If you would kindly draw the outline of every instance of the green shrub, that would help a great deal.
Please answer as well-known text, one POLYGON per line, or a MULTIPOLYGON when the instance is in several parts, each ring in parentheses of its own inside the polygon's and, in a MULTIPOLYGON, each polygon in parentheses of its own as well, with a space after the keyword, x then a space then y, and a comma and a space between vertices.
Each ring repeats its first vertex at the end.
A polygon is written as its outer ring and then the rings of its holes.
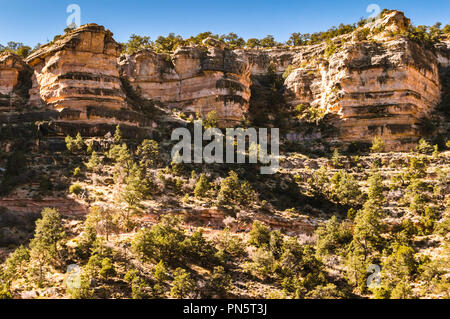
POLYGON ((118 144, 122 142, 123 138, 123 137, 120 125, 119 123, 116 127, 115 132, 113 138, 115 143, 118 144))
POLYGON ((69 187, 69 193, 77 195, 80 195, 83 191, 83 189, 81 185, 77 183, 74 184, 69 187))
POLYGON ((417 265, 416 261, 414 257, 414 251, 411 247, 404 245, 399 244, 395 244, 393 250, 392 254, 386 258, 383 264, 381 275, 382 277, 382 281, 387 283, 387 285, 391 288, 395 287, 398 283, 404 282, 406 279, 411 278, 411 276, 417 269, 417 265))
POLYGON ((172 283, 171 296, 178 299, 183 299, 191 295, 195 290, 195 283, 192 279, 190 275, 186 270, 181 268, 177 268, 174 273, 174 279, 172 283))
POLYGON ((186 241, 187 237, 184 231, 181 227, 181 219, 178 217, 167 215, 163 217, 161 222, 152 226, 151 230, 145 229, 141 229, 134 237, 132 241, 132 250, 143 260, 152 259, 156 261, 160 261, 162 260, 170 265, 177 265, 183 258, 187 243, 186 241))
POLYGON ((66 293, 73 299, 90 299, 94 297, 94 291, 91 287, 91 280, 88 275, 83 272, 80 276, 79 279, 79 285, 70 286, 66 286, 66 293))
POLYGON ((390 298, 393 299, 412 299, 413 297, 413 295, 411 287, 409 283, 407 282, 399 282, 392 291, 391 294, 390 298))
POLYGON ((425 139, 420 139, 420 140, 416 148, 416 150, 418 153, 425 154, 429 154, 433 153, 434 149, 425 139))
POLYGON ((326 113, 324 109, 319 107, 312 106, 305 104, 299 104, 295 109, 296 117, 300 120, 302 120, 308 123, 315 123, 317 126, 322 119, 323 119, 326 113))
POLYGON ((332 159, 331 157, 331 162, 334 168, 339 168, 343 166, 343 159, 339 152, 338 148, 335 148, 333 152, 332 159))
POLYGON ((26 272, 30 258, 30 251, 23 246, 18 247, 6 260, 4 264, 5 266, 3 277, 9 281, 22 277, 26 272))
POLYGON ((345 171, 340 170, 330 179, 331 185, 331 192, 333 197, 340 203, 344 205, 353 205, 358 203, 360 198, 362 194, 359 188, 358 182, 356 180, 353 176, 345 171))
POLYGON ((42 212, 42 217, 36 221, 36 226, 34 236, 29 245, 30 249, 30 266, 29 272, 30 276, 35 278, 38 286, 42 286, 46 276, 49 266, 58 267, 62 266, 62 261, 59 246, 63 243, 66 238, 62 219, 60 214, 56 209, 44 208, 42 212))
POLYGON ((84 148, 85 146, 84 141, 80 133, 79 132, 74 140, 71 136, 67 136, 65 139, 67 149, 72 153, 77 153, 81 152, 84 148))
POLYGON ((222 180, 220 187, 219 193, 217 198, 219 204, 233 204, 248 205, 253 202, 256 198, 256 194, 249 183, 245 181, 243 182, 240 181, 237 174, 233 171, 230 171, 228 177, 222 180))
POLYGON ((329 58, 336 52, 338 48, 332 41, 328 42, 327 46, 324 53, 325 58, 329 58))
POLYGON ((209 112, 203 122, 203 126, 207 129, 210 128, 214 128, 218 127, 218 117, 217 112, 213 110, 214 111, 209 112))
POLYGON ((116 273, 114 265, 110 258, 104 258, 101 263, 101 268, 99 272, 99 275, 104 278, 107 279, 110 277, 115 275, 116 273))
POLYGON ((265 279, 273 275, 277 264, 272 252, 266 247, 260 247, 253 253, 251 262, 244 265, 244 269, 246 269, 246 271, 265 279))
POLYGON ((165 264, 161 259, 160 261, 156 266, 154 272, 154 276, 159 283, 163 283, 169 278, 168 271, 165 264))
POLYGON ((74 170, 73 175, 74 177, 78 177, 81 173, 81 171, 80 167, 76 167, 74 170))
POLYGON ((221 232, 220 236, 217 241, 217 246, 219 250, 223 257, 224 261, 228 261, 237 259, 245 255, 245 245, 241 238, 237 236, 232 234, 228 228, 221 232))
POLYGON ((296 69, 295 66, 291 65, 289 65, 286 69, 282 76, 284 78, 282 79, 287 79, 292 72, 296 69))
POLYGON ((317 229, 315 233, 318 237, 317 244, 317 253, 320 255, 326 255, 330 253, 335 253, 339 250, 344 248, 352 239, 352 233, 351 228, 347 225, 343 223, 339 223, 336 216, 333 216, 326 224, 321 226, 317 229))
POLYGON ((153 140, 151 140, 145 139, 138 147, 136 154, 137 155, 139 159, 139 163, 141 167, 147 170, 149 170, 154 167, 155 164, 158 160, 159 154, 159 146, 157 142, 153 140))
POLYGON ((2 286, 0 286, 0 300, 11 299, 13 299, 13 297, 8 286, 4 285, 2 286))
POLYGON ((185 247, 185 253, 186 257, 189 257, 192 262, 205 266, 217 263, 216 256, 217 250, 211 241, 208 240, 204 237, 201 229, 197 229, 184 243, 185 247))
POLYGON ((201 174, 201 175, 195 187, 194 193, 195 197, 200 198, 206 197, 207 193, 208 192, 210 188, 209 183, 205 174, 201 174))
POLYGON ((264 224, 258 221, 254 221, 252 228, 249 234, 250 238, 249 239, 248 244, 259 248, 264 246, 268 248, 269 247, 270 239, 270 231, 268 227, 264 224))
POLYGON ((371 148, 370 148, 373 153, 380 153, 384 152, 385 148, 385 144, 382 138, 377 136, 375 136, 373 140, 371 148))
POLYGON ((218 266, 214 268, 213 272, 209 281, 209 286, 208 288, 216 295, 220 298, 226 298, 232 286, 232 283, 231 276, 226 273, 224 268, 222 266, 218 266))
POLYGON ((94 172, 98 172, 101 170, 100 163, 101 165, 101 161, 98 155, 95 151, 93 151, 90 158, 88 162, 86 163, 85 164, 88 170, 94 172))

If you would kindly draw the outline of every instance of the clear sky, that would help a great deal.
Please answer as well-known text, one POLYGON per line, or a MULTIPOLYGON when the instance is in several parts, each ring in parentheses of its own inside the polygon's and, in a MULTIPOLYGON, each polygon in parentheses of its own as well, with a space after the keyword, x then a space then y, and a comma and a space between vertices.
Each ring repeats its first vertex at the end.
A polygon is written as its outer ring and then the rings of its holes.
POLYGON ((340 23, 355 23, 362 17, 367 17, 371 14, 366 12, 368 5, 375 4, 382 8, 403 10, 415 25, 431 25, 438 21, 450 25, 450 0, 401 0, 397 1, 377 0, 312 0, 308 1, 298 0, 173 0, 40 0, 0 0, 0 44, 5 44, 9 41, 22 42, 33 47, 37 43, 46 43, 57 34, 63 33, 69 13, 65 13, 68 4, 78 4, 81 9, 81 24, 94 22, 105 26, 113 32, 117 41, 125 42, 132 33, 149 36, 154 40, 159 35, 166 35, 171 32, 187 37, 201 32, 208 31, 219 34, 234 32, 247 39, 253 37, 261 38, 269 34, 273 35, 279 41, 286 41, 293 32, 309 33, 325 30, 340 23))

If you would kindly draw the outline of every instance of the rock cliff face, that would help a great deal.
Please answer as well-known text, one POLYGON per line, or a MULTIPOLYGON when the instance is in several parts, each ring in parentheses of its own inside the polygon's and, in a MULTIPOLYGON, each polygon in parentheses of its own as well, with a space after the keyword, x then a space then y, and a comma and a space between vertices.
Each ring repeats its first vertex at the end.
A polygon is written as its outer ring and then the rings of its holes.
POLYGON ((45 46, 27 58, 27 63, 34 68, 33 84, 30 103, 33 106, 47 105, 56 110, 68 109, 72 111, 73 116, 84 119, 91 118, 90 114, 91 108, 99 107, 116 110, 126 106, 124 93, 121 88, 121 83, 119 79, 119 71, 117 60, 120 54, 120 47, 112 37, 112 33, 94 24, 89 24, 70 32, 60 39, 51 44, 45 46))
MULTIPOLYGON (((324 114, 328 114, 329 122, 338 129, 334 137, 328 137, 344 143, 357 142, 369 144, 375 136, 382 136, 389 150, 409 150, 421 135, 421 123, 439 103, 441 95, 437 56, 431 51, 404 37, 385 38, 381 43, 376 40, 352 42, 344 37, 341 41, 341 46, 336 46, 334 53, 326 57, 321 54, 324 47, 318 46, 316 50, 301 52, 294 59, 294 64, 299 66, 290 74, 285 83, 287 89, 286 93, 292 105, 303 103, 322 110, 324 114)), ((393 12, 382 20, 389 32, 404 30, 410 22, 400 12, 393 12)))
POLYGON ((194 113, 199 112, 204 116, 211 111, 215 111, 222 122, 234 122, 241 121, 248 109, 250 97, 250 65, 247 58, 242 52, 226 50, 222 47, 209 45, 208 48, 196 47, 181 47, 171 55, 159 54, 149 51, 142 51, 130 56, 125 57, 121 62, 123 76, 127 78, 134 89, 144 98, 160 102, 164 105, 171 108, 175 107, 187 113, 194 113))
MULTIPOLYGON (((255 125, 267 125, 267 121, 254 120, 260 115, 276 126, 287 116, 283 109, 292 109, 301 104, 314 109, 325 116, 323 123, 334 129, 317 134, 317 138, 331 142, 344 144, 357 143, 370 144, 375 136, 381 136, 385 141, 388 150, 409 150, 421 135, 422 123, 437 106, 448 113, 449 69, 449 42, 439 43, 433 52, 402 35, 411 22, 401 12, 393 11, 352 33, 336 38, 330 43, 284 49, 259 50, 255 49, 230 50, 216 40, 206 39, 203 46, 178 48, 173 54, 158 54, 145 49, 132 55, 120 55, 120 46, 113 38, 111 32, 98 25, 90 24, 69 32, 52 43, 44 46, 27 58, 26 63, 13 54, 0 55, 0 106, 4 112, 27 104, 32 107, 59 111, 52 115, 51 129, 59 134, 76 131, 78 126, 88 135, 102 134, 118 122, 134 128, 131 136, 146 135, 151 128, 155 128, 151 112, 146 112, 147 105, 157 104, 167 109, 176 108, 186 114, 199 112, 204 116, 215 110, 222 125, 236 125, 245 117, 249 117, 255 125), (281 75, 286 71, 287 76, 283 80, 281 75), (138 134, 140 127, 145 130, 138 134)), ((304 125, 293 117, 286 119, 298 126, 304 125)), ((294 130, 294 139, 306 138, 294 130)))
POLYGON ((24 62, 19 56, 11 53, 0 54, 0 111, 10 111, 15 109, 15 107, 19 107, 26 104, 28 97, 28 91, 30 84, 30 80, 31 68, 27 65, 24 62))

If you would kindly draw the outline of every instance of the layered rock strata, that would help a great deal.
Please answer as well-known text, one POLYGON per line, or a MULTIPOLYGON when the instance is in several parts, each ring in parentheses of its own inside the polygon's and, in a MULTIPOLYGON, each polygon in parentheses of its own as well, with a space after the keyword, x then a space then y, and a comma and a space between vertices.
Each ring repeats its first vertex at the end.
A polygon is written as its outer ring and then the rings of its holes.
MULTIPOLYGON (((287 98, 293 106, 302 103, 321 110, 324 114, 328 114, 329 122, 337 128, 337 134, 333 138, 344 143, 356 142, 369 144, 375 136, 383 137, 388 150, 409 150, 421 135, 422 120, 427 117, 440 101, 440 85, 437 55, 405 37, 399 36, 380 42, 372 41, 344 42, 327 58, 323 55, 317 56, 325 47, 319 48, 315 55, 299 54, 294 60, 294 64, 299 65, 285 80, 287 98)), ((393 20, 401 31, 409 22, 400 12, 394 12, 383 19, 391 29, 393 20)))
POLYGON ((26 104, 28 97, 28 91, 30 84, 30 80, 31 68, 18 56, 12 53, 7 52, 0 55, 0 112, 11 111, 18 107, 23 106, 26 104))
MULTIPOLYGON (((118 123, 136 127, 145 127, 144 136, 152 128, 156 127, 152 113, 146 107, 158 104, 166 108, 176 108, 185 113, 199 113, 203 116, 214 110, 222 125, 236 125, 245 117, 250 117, 255 125, 279 125, 286 117, 285 109, 293 109, 300 104, 314 109, 324 116, 324 123, 334 129, 313 136, 334 143, 348 144, 355 143, 370 144, 375 136, 381 136, 385 141, 388 150, 409 150, 422 135, 423 123, 436 108, 448 109, 449 44, 445 41, 437 45, 434 52, 404 36, 410 22, 401 12, 392 11, 351 33, 336 38, 330 43, 284 49, 261 50, 257 49, 230 50, 217 40, 207 39, 202 46, 181 47, 171 54, 160 54, 147 50, 140 51, 132 55, 120 55, 121 47, 113 38, 111 32, 98 25, 90 24, 69 32, 33 53, 25 62, 15 55, 5 54, 0 56, 0 109, 9 112, 20 106, 25 106, 30 85, 28 105, 33 108, 58 111, 58 116, 52 115, 51 129, 61 135, 73 130, 78 123, 88 135, 104 132, 118 123), (97 130, 93 126, 106 126, 97 130)), ((304 138, 292 128, 294 139, 304 138)), ((8 121, 14 117, 9 115, 3 120, 8 121)))
POLYGON ((151 51, 141 51, 133 55, 125 57, 121 62, 123 76, 127 78, 134 90, 146 99, 157 101, 170 108, 177 108, 186 113, 199 113, 204 116, 213 110, 222 122, 236 123, 242 120, 248 109, 250 97, 250 65, 247 58, 243 52, 226 50, 223 46, 209 46, 207 47, 180 47, 172 55, 158 54, 151 51))
POLYGON ((90 108, 96 107, 117 110, 126 107, 125 95, 121 87, 121 82, 119 78, 119 71, 117 60, 120 55, 120 45, 112 38, 113 34, 101 26, 89 24, 68 33, 60 39, 41 48, 26 59, 27 63, 34 69, 33 86, 30 92, 30 105, 38 107, 45 105, 57 110, 71 109, 73 117, 83 119, 91 119, 97 116, 91 116, 90 108))

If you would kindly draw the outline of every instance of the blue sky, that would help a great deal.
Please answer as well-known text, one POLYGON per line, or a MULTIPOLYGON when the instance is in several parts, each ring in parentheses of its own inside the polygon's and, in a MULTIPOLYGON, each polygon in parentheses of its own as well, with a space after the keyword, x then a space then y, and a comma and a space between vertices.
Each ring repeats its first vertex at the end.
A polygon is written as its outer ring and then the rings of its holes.
POLYGON ((372 0, 368 1, 348 0, 333 1, 319 0, 306 1, 298 0, 238 0, 184 0, 119 0, 0 0, 0 44, 5 44, 9 41, 22 42, 33 47, 37 43, 45 43, 56 35, 63 33, 68 15, 65 10, 69 4, 78 4, 81 9, 81 24, 93 22, 104 25, 114 33, 116 41, 126 41, 132 33, 150 36, 153 40, 159 35, 167 35, 170 31, 185 37, 207 31, 220 34, 234 32, 245 38, 256 37, 260 38, 272 33, 278 41, 286 41, 293 32, 309 33, 325 30, 340 23, 354 23, 362 17, 367 17, 371 14, 366 12, 367 5, 378 4, 381 8, 398 9, 405 12, 415 25, 423 24, 430 25, 438 21, 450 25, 450 0, 410 0, 390 1, 372 0))

